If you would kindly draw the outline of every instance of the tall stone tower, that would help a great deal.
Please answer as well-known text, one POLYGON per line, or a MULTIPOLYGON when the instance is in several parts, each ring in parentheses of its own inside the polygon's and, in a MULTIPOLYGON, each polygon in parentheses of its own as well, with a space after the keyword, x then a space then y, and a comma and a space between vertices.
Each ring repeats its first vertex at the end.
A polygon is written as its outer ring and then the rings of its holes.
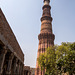
MULTIPOLYGON (((54 42, 55 36, 52 31, 52 19, 50 10, 51 8, 49 4, 50 2, 50 0, 44 0, 44 5, 42 9, 43 9, 43 13, 41 19, 41 30, 39 36, 38 34, 39 44, 38 49, 37 58, 38 58, 40 54, 45 52, 46 48, 47 48, 54 45, 54 42)), ((36 68, 35 75, 45 75, 45 71, 41 71, 39 65, 38 64, 38 60, 36 63, 36 68)))

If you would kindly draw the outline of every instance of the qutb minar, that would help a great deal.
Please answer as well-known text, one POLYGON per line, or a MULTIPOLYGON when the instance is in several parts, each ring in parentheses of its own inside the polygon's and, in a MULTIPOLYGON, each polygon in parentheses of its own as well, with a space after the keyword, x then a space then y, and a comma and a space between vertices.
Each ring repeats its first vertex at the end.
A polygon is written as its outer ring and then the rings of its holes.
MULTIPOLYGON (((52 31, 52 22, 51 11, 50 13, 51 8, 49 4, 50 2, 50 0, 44 0, 44 5, 42 9, 43 9, 43 13, 41 19, 41 30, 39 36, 38 34, 39 43, 37 55, 37 59, 38 58, 40 54, 45 52, 46 48, 47 48, 54 45, 54 42, 55 36, 52 31)), ((36 68, 35 75, 45 75, 45 70, 41 71, 41 70, 38 64, 38 61, 36 61, 36 68)))

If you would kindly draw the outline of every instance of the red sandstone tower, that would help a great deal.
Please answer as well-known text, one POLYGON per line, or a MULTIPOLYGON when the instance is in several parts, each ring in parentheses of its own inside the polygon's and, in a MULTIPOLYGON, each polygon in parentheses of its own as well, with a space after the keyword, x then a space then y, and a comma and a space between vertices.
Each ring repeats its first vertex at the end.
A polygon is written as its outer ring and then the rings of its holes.
MULTIPOLYGON (((50 10, 51 8, 49 4, 50 2, 50 0, 44 0, 44 5, 42 9, 43 9, 43 13, 41 19, 41 30, 39 36, 38 34, 39 44, 38 49, 37 58, 38 58, 40 54, 45 52, 46 48, 47 48, 54 45, 54 42, 55 36, 52 31, 52 19, 50 10)), ((45 71, 41 71, 39 65, 38 64, 38 60, 36 63, 36 68, 35 75, 45 75, 45 71)))

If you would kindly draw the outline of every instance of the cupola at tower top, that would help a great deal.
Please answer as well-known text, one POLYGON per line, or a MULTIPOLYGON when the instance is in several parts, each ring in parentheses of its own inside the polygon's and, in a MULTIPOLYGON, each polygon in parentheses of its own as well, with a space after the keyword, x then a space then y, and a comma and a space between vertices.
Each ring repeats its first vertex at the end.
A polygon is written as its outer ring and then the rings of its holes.
POLYGON ((50 0, 44 0, 44 5, 49 5, 50 0))

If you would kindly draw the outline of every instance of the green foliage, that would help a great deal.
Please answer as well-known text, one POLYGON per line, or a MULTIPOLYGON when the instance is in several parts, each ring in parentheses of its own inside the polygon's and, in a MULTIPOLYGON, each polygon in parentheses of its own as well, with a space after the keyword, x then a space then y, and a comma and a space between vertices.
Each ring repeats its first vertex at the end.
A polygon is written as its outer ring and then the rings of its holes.
POLYGON ((57 51, 56 49, 57 61, 57 67, 61 74, 62 70, 63 71, 66 73, 67 72, 71 75, 75 74, 75 43, 62 43, 62 45, 58 46, 57 51))
POLYGON ((45 61, 46 59, 45 64, 46 72, 50 75, 55 75, 55 68, 56 58, 55 51, 55 47, 51 46, 51 47, 47 49, 45 55, 46 58, 45 61))
POLYGON ((75 43, 71 43, 67 42, 69 43, 63 43, 59 46, 57 45, 53 47, 52 45, 51 47, 46 49, 45 53, 41 54, 38 59, 39 66, 41 67, 41 70, 45 69, 46 71, 46 75, 59 75, 57 73, 63 74, 62 73, 62 72, 67 73, 67 72, 71 75, 75 74, 75 43))
POLYGON ((55 51, 55 47, 51 47, 47 49, 45 53, 41 54, 38 59, 39 66, 41 67, 41 70, 46 69, 46 74, 49 75, 55 75, 55 64, 56 58, 55 51))
POLYGON ((41 54, 38 59, 38 63, 41 68, 42 71, 45 67, 45 55, 43 54, 41 54))

